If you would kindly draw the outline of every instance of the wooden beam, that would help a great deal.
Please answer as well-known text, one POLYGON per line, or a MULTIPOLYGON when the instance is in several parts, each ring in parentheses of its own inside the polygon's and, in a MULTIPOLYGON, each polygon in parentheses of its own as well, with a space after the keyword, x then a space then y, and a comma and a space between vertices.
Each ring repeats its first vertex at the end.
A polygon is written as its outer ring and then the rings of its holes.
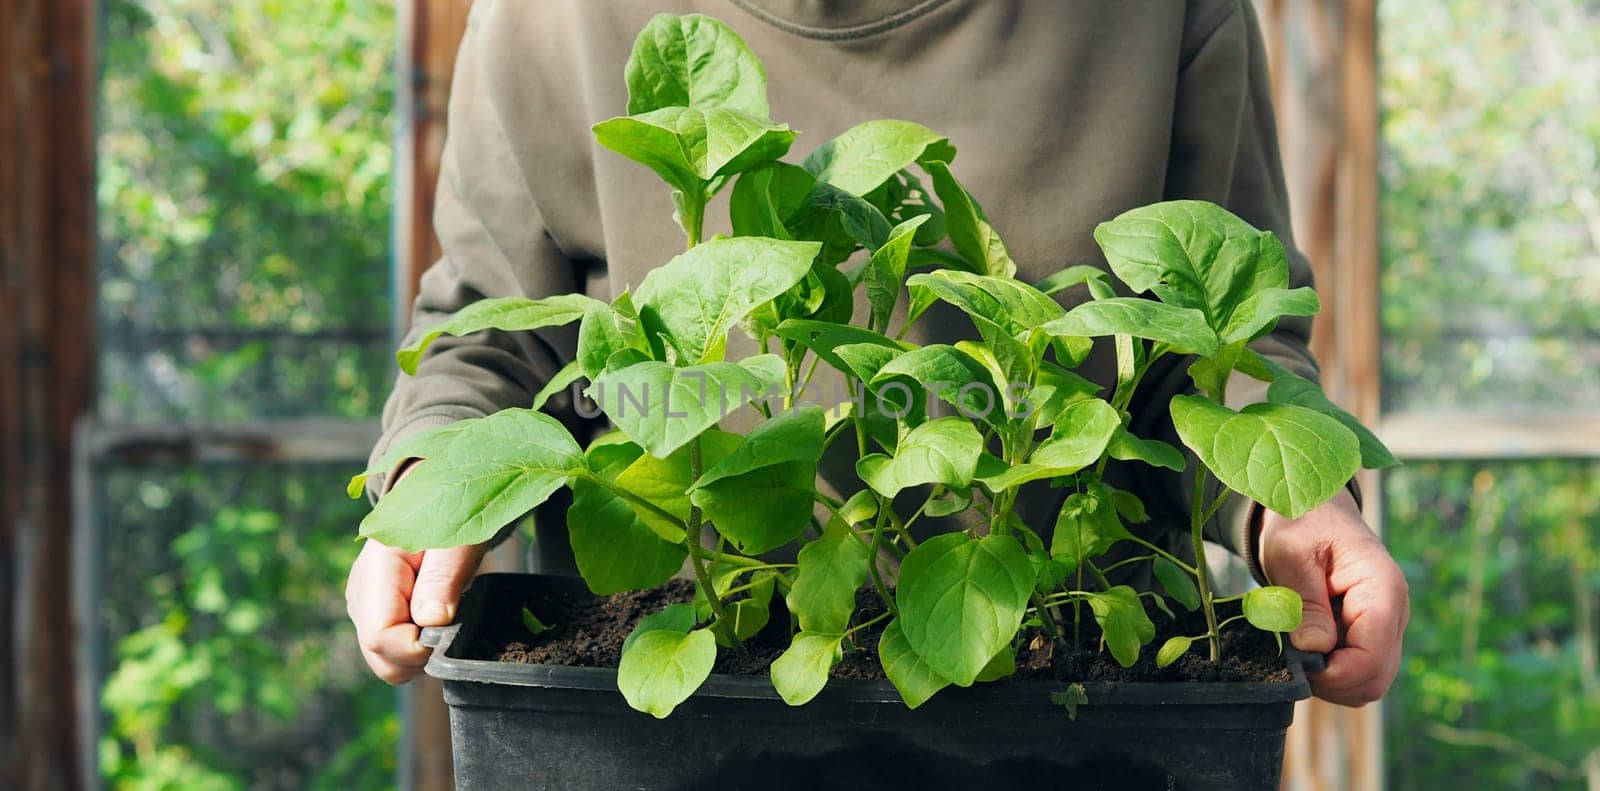
MULTIPOLYGON (((410 311, 423 272, 442 255, 433 224, 434 200, 445 139, 450 87, 457 53, 466 28, 472 0, 406 0, 400 6, 401 36, 399 111, 401 115, 396 164, 395 326, 402 334, 409 323, 410 311)), ((448 712, 439 682, 427 676, 409 685, 405 693, 401 786, 408 791, 447 791, 453 788, 448 712)), ((508 571, 509 557, 517 552, 517 541, 506 541, 498 552, 498 566, 508 571)))
POLYGON ((1447 412, 1422 413, 1385 414, 1378 424, 1378 434, 1398 458, 1406 459, 1516 459, 1539 458, 1600 458, 1600 413, 1593 412, 1512 414, 1454 413, 1447 412))
MULTIPOLYGON (((1379 417, 1377 95, 1376 0, 1258 0, 1274 83, 1274 98, 1292 207, 1296 240, 1313 264, 1324 309, 1316 324, 1311 346, 1323 368, 1323 385, 1333 399, 1372 426, 1379 417)), ((1301 703, 1289 735, 1283 787, 1300 791, 1331 790, 1376 791, 1383 783, 1380 709, 1375 706, 1353 711, 1315 700, 1301 703)), ((1362 477, 1369 523, 1378 526, 1381 494, 1375 475, 1362 477)))
POLYGON ((71 574, 73 529, 72 458, 74 426, 92 407, 94 359, 95 227, 94 101, 96 82, 96 3, 91 0, 5 0, 0 3, 0 165, 0 637, 0 741, 8 787, 68 791, 84 787, 76 671, 79 624, 74 616, 71 574))

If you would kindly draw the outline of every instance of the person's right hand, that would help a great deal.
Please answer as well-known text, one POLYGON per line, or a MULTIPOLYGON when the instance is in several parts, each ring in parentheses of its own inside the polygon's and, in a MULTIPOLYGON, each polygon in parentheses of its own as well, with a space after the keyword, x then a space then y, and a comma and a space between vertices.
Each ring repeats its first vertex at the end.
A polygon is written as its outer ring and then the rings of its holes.
MULTIPOLYGON (((353 565, 346 586, 347 614, 353 622, 364 659, 374 673, 389 684, 402 684, 419 675, 432 650, 419 643, 420 626, 446 626, 453 621, 461 592, 478 567, 486 551, 486 544, 411 553, 368 540, 353 565)), ((410 468, 403 468, 395 476, 396 482, 410 468)))

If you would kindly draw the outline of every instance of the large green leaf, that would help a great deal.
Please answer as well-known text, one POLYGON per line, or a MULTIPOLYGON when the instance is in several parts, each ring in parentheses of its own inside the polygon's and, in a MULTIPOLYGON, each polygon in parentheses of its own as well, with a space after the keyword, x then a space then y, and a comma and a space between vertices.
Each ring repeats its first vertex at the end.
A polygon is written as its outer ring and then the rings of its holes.
POLYGON ((1279 513, 1294 519, 1327 500, 1345 486, 1361 466, 1359 443, 1355 435, 1333 418, 1303 407, 1272 403, 1252 404, 1237 412, 1198 396, 1184 396, 1173 398, 1170 411, 1180 438, 1226 486, 1279 513))
POLYGON ((880 637, 878 645, 880 662, 887 677, 900 693, 908 708, 916 709, 951 682, 939 674, 913 650, 903 631, 899 619, 891 620, 880 637))
POLYGON ((868 385, 884 400, 886 409, 894 413, 910 404, 902 404, 904 393, 885 389, 883 385, 895 380, 905 384, 913 399, 923 399, 925 391, 961 409, 963 414, 997 423, 1004 422, 1005 410, 999 387, 983 364, 955 346, 934 344, 896 355, 879 368, 868 385))
POLYGON ((842 656, 840 646, 843 634, 821 634, 803 631, 794 637, 789 647, 771 664, 770 675, 773 685, 785 702, 792 706, 803 705, 815 697, 825 686, 832 668, 842 656))
POLYGON ((914 275, 906 281, 913 295, 913 302, 928 302, 935 298, 948 302, 972 316, 986 320, 1013 336, 1064 316, 1066 312, 1053 298, 1026 284, 1008 277, 992 277, 952 270, 940 270, 934 272, 914 275))
POLYGON ((474 421, 454 436, 434 456, 417 463, 362 521, 360 535, 411 551, 482 543, 544 501, 585 465, 580 448, 564 427, 555 419, 532 410, 508 409, 474 421))
POLYGON ((899 444, 893 457, 877 454, 868 455, 858 461, 856 468, 860 479, 881 495, 892 498, 902 490, 916 485, 941 483, 953 487, 964 487, 971 482, 982 447, 982 439, 975 427, 963 417, 947 417, 923 423, 906 434, 899 444))
POLYGON ((421 356, 433 342, 443 335, 462 336, 490 329, 509 331, 524 331, 568 324, 581 318, 591 304, 596 304, 596 300, 581 294, 564 294, 545 298, 507 297, 479 300, 468 305, 444 321, 431 327, 417 340, 397 352, 397 362, 404 372, 415 375, 421 356))
POLYGON ((1316 383, 1282 369, 1268 388, 1267 397, 1271 402, 1304 407, 1334 418, 1355 434, 1358 440, 1362 467, 1370 469, 1379 469, 1393 466, 1399 463, 1382 442, 1353 415, 1340 408, 1327 397, 1316 383))
POLYGON ((785 125, 727 107, 698 108, 671 106, 636 115, 612 118, 595 124, 593 130, 598 142, 610 149, 650 168, 675 188, 687 194, 705 194, 707 183, 780 159, 788 150, 796 134, 785 125))
POLYGON ((663 583, 681 569, 687 556, 687 549, 681 544, 666 540, 647 524, 629 503, 597 482, 576 478, 571 483, 573 499, 567 513, 568 538, 579 572, 593 593, 602 595, 653 588, 663 583))
POLYGON ((717 362, 681 368, 650 360, 601 374, 586 391, 612 421, 633 440, 659 459, 665 457, 748 402, 765 396, 784 380, 784 362, 774 355, 757 355, 737 363, 717 362))
POLYGON ((904 284, 908 258, 916 230, 927 220, 928 215, 917 215, 895 226, 884 244, 872 252, 864 277, 865 286, 870 306, 869 325, 879 331, 886 331, 904 284))
POLYGON ((712 631, 703 628, 683 635, 663 628, 643 633, 623 652, 618 670, 618 687, 631 707, 660 719, 665 718, 706 680, 714 665, 717 647, 712 631))
POLYGON ((1151 291, 1167 304, 1200 310, 1213 330, 1224 335, 1236 310, 1250 295, 1273 288, 1286 288, 1289 280, 1284 246, 1269 232, 1261 232, 1219 206, 1203 201, 1184 200, 1164 202, 1134 209, 1096 227, 1095 237, 1115 274, 1136 292, 1151 291))
POLYGON ((1091 486, 1088 490, 1068 495, 1057 517, 1051 541, 1051 556, 1066 564, 1069 570, 1075 570, 1086 561, 1105 553, 1118 541, 1131 538, 1118 515, 1111 497, 1103 486, 1091 486))
POLYGON ((934 189, 944 207, 948 234, 952 245, 968 263, 974 273, 1005 278, 1015 276, 1016 266, 999 235, 991 225, 978 203, 955 178, 946 162, 928 161, 923 163, 932 178, 934 189))
POLYGON ((911 648, 935 673, 963 687, 971 684, 994 656, 1007 646, 1018 630, 1036 577, 1025 550, 1013 537, 995 534, 977 540, 962 533, 950 533, 928 539, 907 554, 902 563, 896 593, 897 619, 911 648))
POLYGON ((814 150, 805 160, 804 167, 818 179, 852 193, 865 196, 902 170, 926 158, 951 162, 956 152, 945 137, 919 124, 908 121, 885 119, 866 122, 848 130, 814 150))
POLYGON ((811 518, 815 493, 816 463, 812 461, 788 461, 761 467, 702 485, 691 494, 692 501, 715 526, 721 535, 729 539, 743 553, 755 555, 771 551, 797 538, 811 518))
POLYGON ((352 477, 347 486, 347 495, 353 499, 360 497, 369 477, 389 473, 403 461, 413 458, 424 459, 437 455, 453 441, 455 436, 471 426, 477 419, 465 419, 408 435, 394 445, 364 471, 352 477))
POLYGON ((868 578, 869 548, 847 529, 833 531, 818 540, 808 542, 799 552, 795 581, 786 597, 788 608, 798 619, 802 630, 821 633, 843 633, 855 609, 856 592, 868 578))
POLYGON ((1073 474, 1097 462, 1120 424, 1116 410, 1105 402, 1097 399, 1084 399, 1067 405, 1056 420, 1054 434, 1035 448, 1025 463, 1013 465, 981 465, 976 477, 995 493, 1029 482, 1073 474))
POLYGON ((710 240, 683 253, 647 274, 636 295, 641 320, 647 329, 664 334, 679 354, 679 364, 694 364, 720 358, 728 331, 750 311, 784 293, 805 278, 819 249, 818 244, 749 237, 710 240))
POLYGON ((1044 331, 1057 335, 1073 337, 1093 337, 1123 334, 1167 344, 1176 353, 1209 355, 1215 352, 1218 344, 1217 334, 1207 325, 1204 314, 1194 309, 1177 307, 1147 299, 1132 297, 1116 297, 1082 303, 1061 318, 1043 325, 1044 331))
POLYGON ((1155 628, 1144 608, 1139 595, 1131 586, 1115 586, 1108 591, 1089 594, 1089 603, 1096 619, 1102 629, 1106 645, 1115 660, 1124 667, 1130 667, 1137 662, 1140 649, 1155 638, 1155 628))
POLYGON ((1230 315, 1227 325, 1220 332, 1224 343, 1253 340, 1274 325, 1278 318, 1286 315, 1303 316, 1312 316, 1320 311, 1320 302, 1314 290, 1307 286, 1295 289, 1267 288, 1247 296, 1230 315))
POLYGON ((822 457, 825 420, 823 409, 816 406, 801 406, 780 412, 754 429, 725 457, 714 465, 708 465, 693 488, 704 486, 726 478, 737 476, 759 468, 785 462, 815 462, 822 457))
POLYGON ((638 114, 672 106, 705 108, 730 107, 759 117, 768 115, 766 72, 760 60, 731 27, 712 17, 699 14, 681 15, 656 14, 638 34, 624 70, 629 93, 628 113, 638 114))

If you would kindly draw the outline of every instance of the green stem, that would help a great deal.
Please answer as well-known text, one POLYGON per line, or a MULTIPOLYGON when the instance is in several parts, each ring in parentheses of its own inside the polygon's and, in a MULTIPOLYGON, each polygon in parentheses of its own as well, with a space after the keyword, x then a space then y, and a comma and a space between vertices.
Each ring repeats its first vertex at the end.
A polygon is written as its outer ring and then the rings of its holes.
MULTIPOLYGON (((748 658, 748 651, 736 634, 722 604, 721 597, 717 595, 706 561, 705 551, 700 542, 701 513, 698 506, 691 505, 689 523, 685 541, 698 584, 705 595, 715 618, 715 628, 719 629, 726 640, 742 658, 748 658)), ((691 480, 698 480, 702 472, 702 463, 700 442, 697 436, 689 445, 690 453, 691 480)), ((710 563, 715 564, 717 558, 713 557, 710 563)))
POLYGON ((1206 473, 1204 466, 1197 466, 1191 513, 1191 534, 1192 544, 1195 555, 1195 573, 1201 600, 1201 605, 1207 621, 1211 661, 1215 663, 1220 660, 1220 633, 1209 578, 1209 571, 1204 546, 1203 530, 1205 522, 1203 518, 1202 502, 1204 497, 1206 473))
POLYGON ((891 617, 892 613, 886 612, 848 629, 844 634, 847 637, 874 624, 891 617))
POLYGON ((687 534, 688 526, 674 514, 624 488, 618 486, 612 482, 586 471, 578 473, 580 477, 595 483, 606 489, 613 494, 630 503, 646 510, 666 521, 684 528, 687 534))
POLYGON ((892 504, 880 495, 878 516, 872 532, 872 540, 869 550, 869 570, 873 583, 891 615, 897 613, 895 604, 882 577, 879 567, 885 532, 885 527, 892 504))

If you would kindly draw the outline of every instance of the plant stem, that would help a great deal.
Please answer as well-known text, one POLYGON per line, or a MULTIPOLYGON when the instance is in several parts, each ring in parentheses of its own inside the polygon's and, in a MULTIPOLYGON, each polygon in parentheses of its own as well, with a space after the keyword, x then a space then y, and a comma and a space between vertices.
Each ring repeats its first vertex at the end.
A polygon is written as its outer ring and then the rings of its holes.
POLYGON ((1195 573, 1202 606, 1207 621, 1210 652, 1210 660, 1214 663, 1220 660, 1220 633, 1210 586, 1208 565, 1204 548, 1204 531, 1203 502, 1207 469, 1197 465, 1191 513, 1191 536, 1195 557, 1195 573))
POLYGON ((684 195, 682 203, 679 207, 687 239, 687 248, 691 249, 700 244, 702 240, 706 198, 702 195, 692 196, 684 195))
MULTIPOLYGON (((706 565, 705 551, 700 542, 701 513, 698 506, 691 505, 689 523, 685 541, 692 563, 698 584, 705 595, 715 618, 715 628, 719 628, 725 639, 742 658, 748 658, 748 652, 735 633, 711 578, 710 571, 706 565)), ((702 463, 700 442, 697 436, 689 445, 690 453, 691 480, 698 480, 702 472, 702 463)), ((711 560, 713 566, 716 561, 714 556, 711 560)))
POLYGON ((874 584, 880 596, 891 614, 897 614, 895 603, 882 578, 879 566, 886 524, 892 505, 887 498, 879 496, 878 516, 873 529, 872 540, 869 550, 869 571, 874 584))

